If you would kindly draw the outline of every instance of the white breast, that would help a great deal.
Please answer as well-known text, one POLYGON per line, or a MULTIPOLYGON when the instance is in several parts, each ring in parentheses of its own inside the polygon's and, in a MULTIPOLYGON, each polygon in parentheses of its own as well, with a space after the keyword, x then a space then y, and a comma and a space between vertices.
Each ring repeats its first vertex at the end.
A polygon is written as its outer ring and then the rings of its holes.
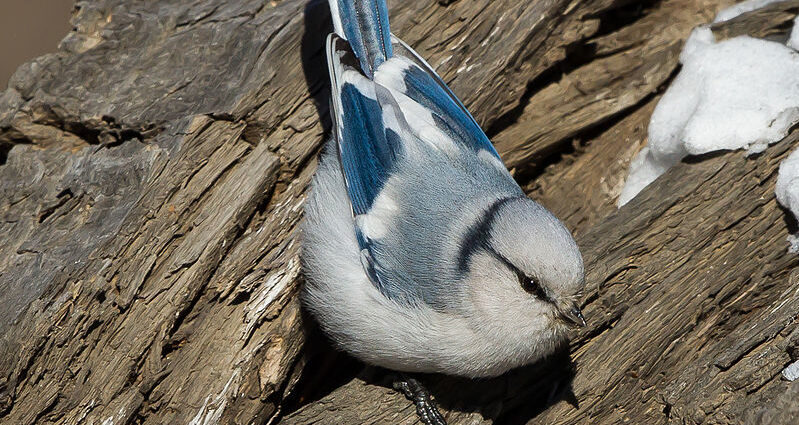
POLYGON ((303 227, 303 245, 302 260, 307 281, 303 293, 303 302, 318 321, 325 332, 343 349, 365 362, 394 370, 410 372, 433 372, 472 377, 494 376, 541 357, 552 348, 524 338, 508 338, 504 341, 488 336, 494 327, 489 318, 470 317, 466 315, 438 312, 425 305, 410 307, 396 303, 382 295, 369 280, 362 267, 345 186, 333 145, 329 143, 327 152, 322 158, 306 206, 306 215, 303 227))

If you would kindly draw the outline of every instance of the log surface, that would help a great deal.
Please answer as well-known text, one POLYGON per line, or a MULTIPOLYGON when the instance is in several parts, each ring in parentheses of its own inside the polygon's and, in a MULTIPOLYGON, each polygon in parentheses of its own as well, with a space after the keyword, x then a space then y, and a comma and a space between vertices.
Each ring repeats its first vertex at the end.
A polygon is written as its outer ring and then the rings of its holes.
MULTIPOLYGON (((296 296, 301 280, 297 226, 316 157, 329 129, 327 75, 322 45, 331 25, 326 0, 203 0, 147 2, 80 0, 72 13, 73 29, 54 52, 19 67, 0 101, 0 424, 116 424, 417 423, 413 406, 387 385, 388 375, 335 352, 303 314, 296 296)), ((780 371, 799 356, 799 257, 786 254, 786 237, 797 225, 776 203, 773 193, 777 164, 797 142, 797 132, 754 159, 735 152, 690 159, 672 170, 618 212, 614 206, 630 159, 645 142, 647 122, 660 93, 677 71, 680 48, 694 26, 709 22, 728 0, 586 0, 391 2, 392 31, 417 49, 442 74, 488 132, 521 185, 575 230, 586 260, 589 285, 583 304, 590 326, 575 336, 567 353, 487 382, 424 376, 451 423, 794 423, 798 415, 799 384, 780 380, 780 371)), ((783 38, 797 2, 789 1, 712 28, 719 37, 747 34, 783 38)))

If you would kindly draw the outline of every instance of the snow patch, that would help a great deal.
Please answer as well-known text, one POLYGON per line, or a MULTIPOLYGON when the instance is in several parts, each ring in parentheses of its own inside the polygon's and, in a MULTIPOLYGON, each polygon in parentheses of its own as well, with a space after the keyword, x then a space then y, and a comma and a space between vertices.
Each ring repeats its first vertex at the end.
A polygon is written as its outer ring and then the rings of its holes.
POLYGON ((775 191, 778 201, 792 212, 795 216, 799 217, 799 149, 792 152, 786 159, 782 161, 779 168, 775 191))
MULTIPOLYGON (((791 211, 794 216, 799 220, 799 149, 795 149, 780 165, 776 185, 775 192, 778 202, 791 211)), ((792 235, 787 238, 790 245, 789 251, 793 253, 799 253, 799 235, 792 235)))
MULTIPOLYGON (((757 153, 786 136, 789 128, 799 120, 799 53, 779 43, 742 36, 716 43, 710 27, 696 28, 687 41, 680 58, 683 68, 657 105, 650 121, 648 146, 640 151, 631 163, 627 180, 618 201, 619 206, 626 204, 645 187, 686 156, 697 155, 720 150, 749 149, 749 153, 757 153)), ((742 10, 753 5, 744 6, 746 2, 737 6, 742 10)))
POLYGON ((788 46, 796 50, 799 50, 799 15, 794 21, 792 31, 789 39, 787 43, 788 46))
POLYGON ((786 0, 748 0, 743 2, 742 2, 723 10, 718 13, 713 22, 714 23, 722 22, 730 20, 740 15, 766 6, 772 3, 775 3, 786 0))
POLYGON ((786 367, 782 372, 783 378, 789 381, 793 381, 799 378, 799 360, 786 367))
POLYGON ((789 235, 786 239, 789 244, 788 252, 794 254, 799 254, 799 235, 789 235))

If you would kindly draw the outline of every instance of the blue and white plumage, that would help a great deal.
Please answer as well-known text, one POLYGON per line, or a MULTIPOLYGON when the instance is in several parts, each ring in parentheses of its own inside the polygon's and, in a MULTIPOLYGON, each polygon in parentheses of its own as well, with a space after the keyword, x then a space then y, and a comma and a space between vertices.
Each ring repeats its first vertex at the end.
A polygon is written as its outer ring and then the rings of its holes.
POLYGON ((306 206, 302 260, 307 280, 302 299, 328 335, 343 349, 371 364, 407 372, 435 372, 472 377, 494 376, 544 357, 563 341, 569 324, 583 321, 575 301, 584 284, 582 257, 568 230, 548 211, 524 195, 503 164, 493 146, 467 110, 426 62, 389 31, 385 0, 330 0, 336 33, 329 37, 327 46, 332 92, 334 135, 320 161, 306 206))

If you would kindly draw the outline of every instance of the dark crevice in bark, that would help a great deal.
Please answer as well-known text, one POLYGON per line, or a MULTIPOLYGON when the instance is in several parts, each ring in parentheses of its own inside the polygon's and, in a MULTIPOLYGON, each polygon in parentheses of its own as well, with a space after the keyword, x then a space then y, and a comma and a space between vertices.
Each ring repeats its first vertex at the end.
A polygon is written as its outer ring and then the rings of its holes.
POLYGON ((790 234, 796 235, 799 231, 799 222, 794 215, 792 211, 781 205, 780 204, 780 208, 784 214, 783 218, 790 234))
POLYGON ((554 149, 548 152, 543 152, 527 166, 518 168, 514 176, 515 179, 520 186, 526 187, 528 192, 534 187, 527 187, 534 183, 548 167, 558 164, 566 157, 574 155, 579 155, 585 146, 586 142, 594 139, 599 135, 610 129, 643 105, 644 105, 659 93, 652 93, 630 107, 621 111, 594 125, 588 127, 584 130, 567 139, 561 141, 556 144, 560 149, 554 149))
POLYGON ((11 150, 14 146, 12 143, 0 142, 0 166, 5 165, 7 161, 8 155, 11 150))
POLYGON ((534 187, 527 187, 535 184, 535 182, 548 167, 558 164, 566 157, 580 154, 585 145, 616 125, 631 114, 663 92, 678 74, 679 66, 656 91, 649 94, 636 103, 624 109, 593 125, 588 126, 582 131, 567 139, 562 140, 555 145, 560 148, 544 151, 526 167, 517 169, 514 178, 520 186, 526 187, 528 192, 534 189, 534 187))
POLYGON ((565 51, 565 58, 545 70, 529 81, 516 107, 499 117, 490 124, 486 130, 487 137, 492 138, 502 131, 517 123, 534 94, 553 83, 557 83, 563 76, 597 59, 596 48, 592 41, 598 37, 618 31, 625 27, 633 24, 649 11, 663 0, 648 0, 640 2, 623 2, 618 7, 590 17, 600 19, 600 24, 597 32, 587 39, 562 47, 565 51))
POLYGON ((302 372, 299 382, 295 386, 293 391, 282 403, 282 411, 281 416, 287 416, 308 404, 318 401, 357 376, 366 366, 359 361, 334 347, 332 343, 320 330, 315 320, 310 317, 307 312, 303 312, 303 325, 307 336, 307 341, 303 349, 303 354, 307 359, 306 365, 302 372))
POLYGON ((41 107, 44 113, 43 117, 33 121, 38 124, 49 125, 76 136, 91 145, 102 145, 106 147, 112 147, 117 146, 127 141, 135 139, 142 141, 155 136, 159 131, 153 124, 142 128, 131 128, 120 125, 113 116, 103 115, 99 121, 80 121, 73 117, 65 118, 61 116, 46 105, 41 107))
POLYGON ((70 188, 66 188, 56 195, 57 201, 52 205, 46 208, 40 212, 38 220, 39 223, 43 223, 48 218, 57 210, 75 197, 70 188))
POLYGON ((0 128, 0 166, 5 165, 8 159, 8 156, 11 151, 16 145, 33 144, 31 140, 12 128, 0 128))
POLYGON ((618 31, 625 27, 632 25, 662 3, 663 0, 647 0, 643 1, 629 0, 625 1, 619 2, 618 7, 606 11, 598 15, 589 15, 589 17, 600 19, 600 25, 596 32, 591 37, 592 40, 618 31))
POLYGON ((590 62, 595 58, 592 55, 592 48, 584 43, 576 43, 563 48, 567 51, 565 59, 556 63, 552 66, 536 76, 533 80, 529 81, 524 92, 520 98, 516 107, 499 117, 491 123, 485 131, 490 140, 499 133, 517 123, 534 94, 546 87, 560 80, 562 76, 590 62))

